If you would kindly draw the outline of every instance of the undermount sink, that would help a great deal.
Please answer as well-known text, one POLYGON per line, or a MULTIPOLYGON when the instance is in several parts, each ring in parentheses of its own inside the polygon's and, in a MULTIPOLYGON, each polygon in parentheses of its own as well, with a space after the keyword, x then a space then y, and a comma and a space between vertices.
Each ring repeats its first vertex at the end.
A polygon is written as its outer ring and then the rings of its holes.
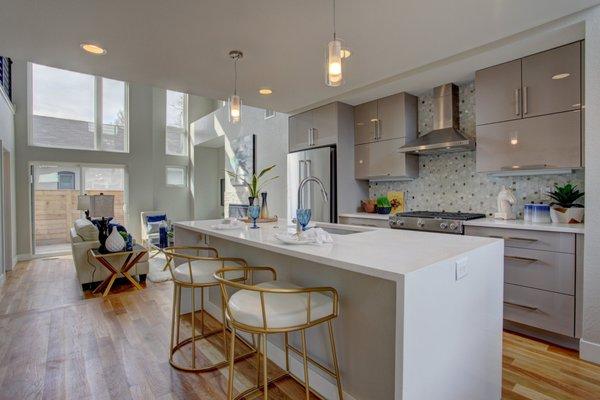
POLYGON ((369 229, 360 229, 344 227, 338 227, 329 225, 321 224, 316 224, 316 227, 318 227, 331 234, 340 235, 348 235, 352 234, 361 233, 368 230, 369 229))

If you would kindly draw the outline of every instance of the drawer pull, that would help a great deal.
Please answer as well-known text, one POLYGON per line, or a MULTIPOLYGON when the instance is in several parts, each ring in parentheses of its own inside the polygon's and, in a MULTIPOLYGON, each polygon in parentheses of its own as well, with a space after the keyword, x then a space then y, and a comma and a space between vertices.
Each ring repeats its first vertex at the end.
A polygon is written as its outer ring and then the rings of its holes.
POLYGON ((534 263, 539 261, 538 259, 530 258, 526 257, 514 256, 505 255, 504 257, 507 259, 512 259, 518 261, 525 261, 529 263, 534 263))
POLYGON ((539 240, 531 238, 511 237, 498 236, 494 235, 491 235, 488 237, 501 239, 508 240, 514 240, 523 241, 531 243, 537 242, 539 240))
POLYGON ((539 311, 539 308, 525 305, 520 304, 507 301, 504 301, 504 304, 511 306, 512 306, 525 309, 531 311, 539 311))

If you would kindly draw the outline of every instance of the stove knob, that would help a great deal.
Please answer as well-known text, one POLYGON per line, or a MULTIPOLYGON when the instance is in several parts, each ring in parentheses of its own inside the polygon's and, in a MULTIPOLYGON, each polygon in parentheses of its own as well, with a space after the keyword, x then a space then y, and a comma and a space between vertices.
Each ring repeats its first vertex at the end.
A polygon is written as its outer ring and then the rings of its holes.
POLYGON ((452 230, 456 230, 457 229, 457 225, 454 223, 450 223, 449 227, 451 231, 452 230))
POLYGON ((448 224, 444 222, 440 223, 440 228, 442 229, 446 229, 448 228, 448 224))
POLYGON ((417 222, 417 226, 421 228, 423 228, 425 226, 425 222, 424 224, 423 220, 419 219, 417 222))
POLYGON ((397 223, 398 226, 404 226, 405 223, 404 220, 398 220, 397 223))

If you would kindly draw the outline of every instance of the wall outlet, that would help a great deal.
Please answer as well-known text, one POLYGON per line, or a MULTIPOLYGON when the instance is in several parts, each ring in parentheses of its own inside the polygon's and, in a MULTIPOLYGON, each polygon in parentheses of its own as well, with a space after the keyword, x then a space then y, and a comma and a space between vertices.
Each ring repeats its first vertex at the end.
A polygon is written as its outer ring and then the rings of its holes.
POLYGON ((468 260, 465 258, 459 260, 455 262, 455 281, 458 281, 464 278, 468 275, 468 260))

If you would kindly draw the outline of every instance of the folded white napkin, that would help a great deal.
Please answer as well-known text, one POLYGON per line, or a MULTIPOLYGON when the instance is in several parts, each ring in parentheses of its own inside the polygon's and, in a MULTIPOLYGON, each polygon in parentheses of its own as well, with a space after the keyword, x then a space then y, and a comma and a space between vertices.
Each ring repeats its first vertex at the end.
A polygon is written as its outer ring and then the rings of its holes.
POLYGON ((316 227, 303 231, 300 235, 301 239, 306 240, 313 240, 315 243, 320 244, 329 243, 333 243, 333 237, 327 232, 321 228, 316 227))

